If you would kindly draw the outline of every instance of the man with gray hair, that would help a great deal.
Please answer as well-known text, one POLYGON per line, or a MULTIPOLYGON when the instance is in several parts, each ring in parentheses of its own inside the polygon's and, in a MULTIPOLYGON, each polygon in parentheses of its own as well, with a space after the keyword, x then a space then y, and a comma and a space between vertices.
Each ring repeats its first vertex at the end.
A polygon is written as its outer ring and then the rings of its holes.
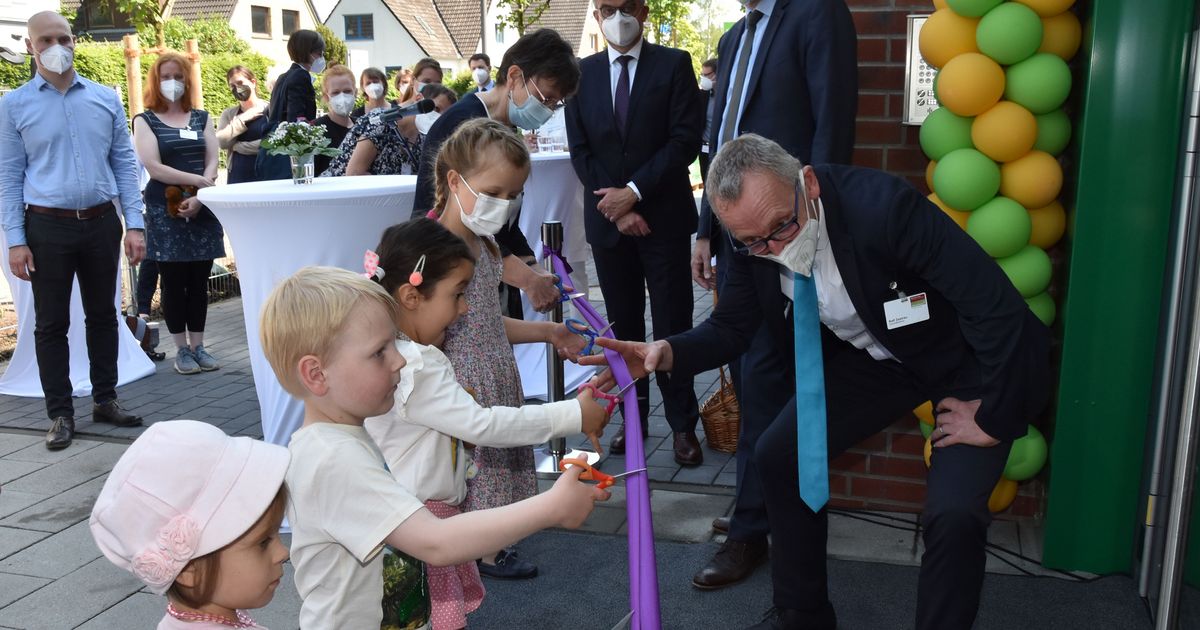
POLYGON ((1049 334, 993 260, 957 225, 905 181, 877 170, 837 165, 804 166, 774 142, 749 133, 725 144, 709 167, 708 195, 735 248, 721 302, 707 320, 689 332, 648 343, 602 340, 599 344, 622 352, 635 377, 655 369, 690 375, 717 367, 742 353, 760 325, 765 325, 780 347, 793 349, 795 395, 759 439, 753 458, 763 485, 772 540, 770 556, 775 605, 757 628, 836 628, 836 615, 828 598, 825 553, 827 535, 828 461, 928 399, 938 412, 926 504, 922 516, 925 549, 918 588, 916 628, 970 628, 977 612, 984 571, 989 495, 1004 468, 1011 445, 1045 406, 1049 392, 1049 334))

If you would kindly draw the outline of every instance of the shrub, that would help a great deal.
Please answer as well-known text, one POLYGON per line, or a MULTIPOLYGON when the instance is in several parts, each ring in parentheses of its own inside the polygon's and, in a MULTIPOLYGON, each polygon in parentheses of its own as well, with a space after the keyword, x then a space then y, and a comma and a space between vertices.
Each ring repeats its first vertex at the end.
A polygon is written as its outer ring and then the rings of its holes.
POLYGON ((335 64, 348 65, 348 55, 347 48, 343 40, 338 37, 329 27, 324 24, 318 24, 314 29, 321 35, 325 42, 326 46, 324 56, 329 67, 335 64))
POLYGON ((468 68, 450 76, 444 77, 443 84, 456 92, 460 98, 468 91, 476 86, 471 70, 468 68))

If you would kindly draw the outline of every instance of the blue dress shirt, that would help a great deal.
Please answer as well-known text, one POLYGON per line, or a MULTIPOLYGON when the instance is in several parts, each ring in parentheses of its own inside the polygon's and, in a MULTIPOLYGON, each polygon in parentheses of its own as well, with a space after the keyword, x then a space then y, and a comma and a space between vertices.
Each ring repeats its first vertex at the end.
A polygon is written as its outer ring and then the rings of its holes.
POLYGON ((119 198, 127 229, 143 229, 144 206, 139 186, 139 166, 132 146, 124 109, 119 95, 110 88, 77 75, 64 95, 39 75, 0 99, 0 196, 0 215, 9 248, 25 244, 25 204, 32 204, 55 208, 79 210, 119 198))

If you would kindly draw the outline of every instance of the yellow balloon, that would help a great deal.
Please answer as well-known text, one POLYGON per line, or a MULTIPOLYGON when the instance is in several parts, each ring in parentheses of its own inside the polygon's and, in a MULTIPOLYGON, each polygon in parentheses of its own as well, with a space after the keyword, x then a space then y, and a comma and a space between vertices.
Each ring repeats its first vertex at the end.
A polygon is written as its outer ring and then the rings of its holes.
POLYGON ((1054 54, 1065 60, 1069 61, 1077 53, 1081 40, 1081 25, 1077 16, 1069 10, 1065 12, 1042 19, 1043 27, 1043 41, 1038 51, 1054 54))
POLYGON ((947 4, 946 0, 933 0, 934 7, 938 10, 947 8, 947 4))
POLYGON ((970 212, 959 211, 949 207, 938 197, 936 193, 931 193, 927 198, 936 205, 948 216, 953 220, 965 231, 967 227, 967 221, 970 215, 970 212))
POLYGON ((1001 478, 995 487, 988 501, 988 507, 990 512, 995 513, 1001 512, 1008 508, 1016 498, 1018 487, 1018 483, 1006 478, 1001 478))
POLYGON ((919 39, 919 49, 923 59, 930 65, 937 68, 942 68, 953 58, 959 54, 978 51, 975 34, 980 19, 964 17, 947 8, 942 8, 931 14, 921 29, 919 39))
POLYGON ((913 414, 923 423, 932 426, 935 424, 934 419, 932 401, 927 401, 913 410, 913 414))
POLYGON ((934 189, 933 182, 932 178, 934 170, 936 167, 937 161, 931 160, 928 164, 926 168, 925 175, 925 181, 929 189, 932 190, 934 189))
POLYGON ((929 469, 931 466, 932 444, 931 439, 927 438, 925 442, 923 453, 924 455, 924 462, 929 469))
POLYGON ((990 109, 976 117, 972 123, 971 136, 975 148, 997 162, 1009 162, 1023 156, 1032 149, 1037 138, 1037 121, 1033 114, 1022 106, 1010 101, 1001 101, 990 109))
POLYGON ((946 64, 937 77, 937 98, 940 104, 959 116, 976 116, 985 112, 994 106, 1003 94, 1005 86, 1005 75, 1003 70, 995 61, 980 53, 967 52, 957 55, 946 64))
POLYGON ((1071 7, 1075 2, 1075 0, 1014 0, 1027 6, 1032 9, 1041 17, 1046 17, 1061 14, 1071 7))
POLYGON ((1041 208, 1048 205, 1055 200, 1061 191, 1063 176, 1061 167, 1055 158, 1044 152, 1034 150, 1017 159, 1001 165, 1001 181, 999 195, 1011 198, 1027 208, 1041 208))
POLYGON ((1044 207, 1029 210, 1032 226, 1031 236, 1029 243, 1044 250, 1053 247, 1061 238, 1065 232, 1066 220, 1065 211, 1061 203, 1057 200, 1044 207))

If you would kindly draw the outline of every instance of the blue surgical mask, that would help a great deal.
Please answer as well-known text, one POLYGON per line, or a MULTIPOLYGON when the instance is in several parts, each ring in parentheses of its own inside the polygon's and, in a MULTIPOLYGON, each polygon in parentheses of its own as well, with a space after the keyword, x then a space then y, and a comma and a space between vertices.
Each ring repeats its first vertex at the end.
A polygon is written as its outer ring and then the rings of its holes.
POLYGON ((510 122, 521 129, 532 130, 539 128, 553 116, 553 111, 534 96, 530 90, 527 79, 524 84, 528 97, 524 105, 517 106, 513 99, 511 90, 509 94, 508 113, 510 122))

